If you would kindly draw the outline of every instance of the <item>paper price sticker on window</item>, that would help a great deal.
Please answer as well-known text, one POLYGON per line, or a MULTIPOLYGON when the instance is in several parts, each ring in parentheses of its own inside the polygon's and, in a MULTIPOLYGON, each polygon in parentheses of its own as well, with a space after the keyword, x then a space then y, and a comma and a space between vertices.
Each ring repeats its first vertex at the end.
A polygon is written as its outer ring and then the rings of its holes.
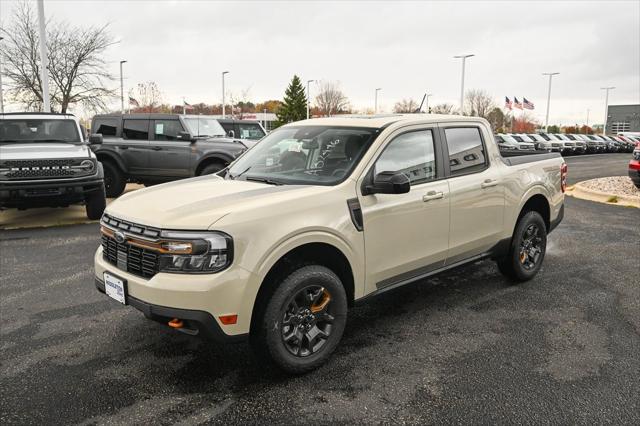
POLYGON ((302 143, 294 143, 289 146, 288 151, 293 152, 301 152, 302 148, 302 143))
POLYGON ((155 126, 155 134, 161 135, 164 134, 164 123, 156 123, 155 126))

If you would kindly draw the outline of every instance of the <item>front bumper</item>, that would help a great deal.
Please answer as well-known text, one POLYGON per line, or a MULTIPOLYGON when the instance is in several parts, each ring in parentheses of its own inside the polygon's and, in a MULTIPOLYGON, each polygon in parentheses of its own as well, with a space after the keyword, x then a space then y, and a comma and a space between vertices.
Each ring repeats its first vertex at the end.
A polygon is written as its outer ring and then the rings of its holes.
POLYGON ((87 195, 92 192, 101 190, 104 184, 102 167, 98 165, 98 172, 94 175, 70 179, 55 179, 27 181, 0 181, 0 208, 18 208, 22 209, 38 207, 57 207, 84 202, 87 195))
POLYGON ((187 334, 189 328, 198 330, 199 334, 217 341, 235 341, 244 339, 250 330, 251 316, 259 285, 255 275, 236 265, 216 274, 186 274, 158 273, 148 280, 121 270, 104 260, 101 246, 94 256, 96 288, 104 292, 103 273, 107 272, 127 282, 127 300, 128 304, 143 312, 147 318, 167 324, 172 318, 185 320, 187 334), (238 314, 237 324, 223 325, 219 316, 238 314))
POLYGON ((640 189, 640 160, 631 160, 629 164, 628 174, 635 186, 640 189))

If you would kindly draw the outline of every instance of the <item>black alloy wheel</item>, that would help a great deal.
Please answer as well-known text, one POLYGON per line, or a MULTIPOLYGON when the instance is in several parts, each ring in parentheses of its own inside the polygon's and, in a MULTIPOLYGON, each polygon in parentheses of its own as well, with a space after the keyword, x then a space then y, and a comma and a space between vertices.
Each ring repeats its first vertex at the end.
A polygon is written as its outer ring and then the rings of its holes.
POLYGON ((536 224, 531 224, 526 228, 520 244, 520 261, 526 270, 534 269, 541 256, 542 250, 541 244, 543 239, 540 236, 540 230, 536 224))

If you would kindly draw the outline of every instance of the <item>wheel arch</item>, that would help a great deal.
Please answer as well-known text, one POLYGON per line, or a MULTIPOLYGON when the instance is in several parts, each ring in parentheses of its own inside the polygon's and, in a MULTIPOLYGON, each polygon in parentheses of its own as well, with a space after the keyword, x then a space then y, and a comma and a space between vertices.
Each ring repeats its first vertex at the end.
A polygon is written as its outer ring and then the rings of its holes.
POLYGON ((124 173, 128 173, 128 169, 122 159, 112 153, 108 151, 102 151, 98 150, 100 151, 95 152, 96 157, 99 162, 110 161, 116 164, 124 173))
POLYGON ((547 232, 550 232, 551 220, 551 205, 547 197, 541 192, 536 191, 536 192, 527 195, 526 200, 522 205, 513 227, 514 232, 519 221, 527 212, 534 211, 538 212, 543 218, 547 232))
POLYGON ((225 165, 225 166, 232 162, 233 158, 227 154, 218 152, 212 153, 200 159, 194 171, 194 175, 198 176, 205 167, 210 164, 215 163, 221 163, 225 165))

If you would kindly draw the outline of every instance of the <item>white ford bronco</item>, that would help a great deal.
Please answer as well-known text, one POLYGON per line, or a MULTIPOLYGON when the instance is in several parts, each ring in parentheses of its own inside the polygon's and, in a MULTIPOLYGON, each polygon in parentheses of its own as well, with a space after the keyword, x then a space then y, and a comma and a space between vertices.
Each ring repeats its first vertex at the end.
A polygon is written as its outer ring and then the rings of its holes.
MULTIPOLYGON (((85 204, 87 218, 94 220, 100 219, 106 205, 102 166, 90 149, 76 117, 70 114, 42 113, 27 113, 0 113, 0 210, 11 208, 25 209, 39 207, 64 207, 74 204, 85 204)), ((91 135, 90 142, 99 144, 102 140, 101 135, 91 135)))
POLYGON ((487 120, 468 117, 436 115, 391 115, 313 119, 289 124, 274 131, 216 175, 204 176, 147 188, 124 195, 109 205, 101 221, 102 243, 95 255, 95 283, 98 289, 119 302, 137 308, 150 318, 185 333, 229 342, 248 338, 256 354, 289 372, 302 373, 320 366, 338 345, 345 328, 348 307, 361 300, 482 258, 495 259, 501 272, 514 282, 532 279, 542 266, 548 234, 562 221, 567 169, 559 153, 502 158, 487 120))

